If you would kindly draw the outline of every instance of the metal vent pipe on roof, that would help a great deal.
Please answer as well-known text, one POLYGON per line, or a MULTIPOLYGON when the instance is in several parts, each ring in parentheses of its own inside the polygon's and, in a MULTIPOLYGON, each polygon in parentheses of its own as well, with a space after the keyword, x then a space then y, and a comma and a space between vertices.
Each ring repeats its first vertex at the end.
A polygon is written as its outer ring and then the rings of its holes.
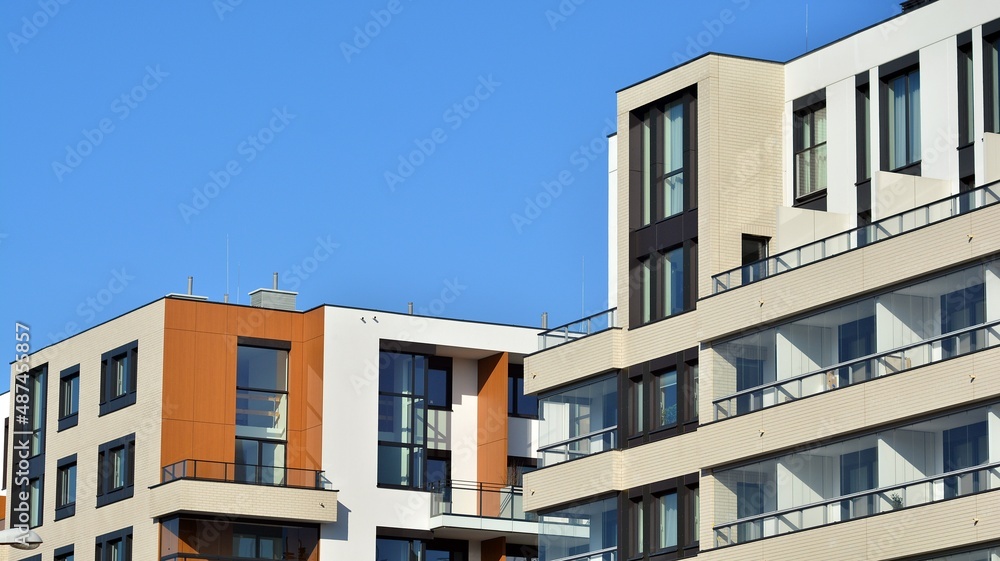
POLYGON ((187 295, 193 295, 193 276, 189 276, 188 278, 187 295))
POLYGON ((278 272, 274 272, 273 275, 273 284, 272 288, 275 290, 279 289, 278 288, 278 282, 279 276, 278 272))

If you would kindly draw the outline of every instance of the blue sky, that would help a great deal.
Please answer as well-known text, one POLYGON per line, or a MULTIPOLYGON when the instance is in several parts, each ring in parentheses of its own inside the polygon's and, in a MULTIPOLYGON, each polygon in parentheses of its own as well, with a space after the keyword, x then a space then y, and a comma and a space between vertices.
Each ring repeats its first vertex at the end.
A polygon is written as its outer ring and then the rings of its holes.
MULTIPOLYGON (((4 217, 0 230, 0 252, 6 269, 0 325, 30 324, 36 349, 173 292, 185 292, 187 276, 195 276, 195 293, 221 301, 225 293, 245 304, 249 290, 270 286, 272 271, 282 272, 281 288, 298 291, 300 310, 324 303, 402 311, 411 300, 418 313, 535 326, 544 310, 554 326, 606 308, 606 136, 615 117, 615 91, 708 51, 786 61, 806 50, 805 0, 781 0, 457 2, 366 0, 318 2, 3 0, 0 9, 5 44, 0 49, 0 154, 4 217), (544 185, 561 178, 565 185, 548 199, 544 185)), ((813 0, 809 6, 809 45, 813 48, 898 13, 898 2, 881 0, 813 0)))

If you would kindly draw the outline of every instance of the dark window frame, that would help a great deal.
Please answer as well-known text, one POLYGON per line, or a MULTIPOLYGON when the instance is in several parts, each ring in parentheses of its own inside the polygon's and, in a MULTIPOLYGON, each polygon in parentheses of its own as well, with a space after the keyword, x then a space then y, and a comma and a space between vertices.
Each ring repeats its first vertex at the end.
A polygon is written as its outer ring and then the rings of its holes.
POLYGON ((132 557, 132 545, 133 527, 131 526, 123 529, 97 536, 95 540, 95 561, 111 561, 110 554, 112 544, 120 542, 123 549, 123 556, 121 561, 131 561, 132 557))
POLYGON ((994 48, 1000 41, 1000 18, 982 25, 982 39, 984 90, 984 96, 983 103, 985 132, 1000 133, 1000 115, 992 102, 993 98, 999 94, 996 83, 1000 83, 1000 48, 995 53, 994 48))
POLYGON ((131 342, 101 354, 101 387, 99 416, 112 413, 136 403, 137 384, 138 340, 131 342), (123 395, 118 395, 115 389, 115 376, 109 376, 109 368, 119 363, 123 356, 128 358, 126 375, 128 384, 127 391, 123 395))
POLYGON ((134 496, 135 448, 135 432, 100 445, 98 452, 98 475, 97 508, 101 507, 130 498, 134 496), (114 470, 112 455, 118 450, 122 450, 124 466, 123 467, 125 480, 122 486, 118 487, 113 486, 114 470))
POLYGON ((974 123, 975 111, 975 103, 972 97, 975 89, 973 81, 975 64, 970 30, 958 36, 957 60, 958 80, 958 129, 959 133, 958 148, 961 149, 974 143, 975 127, 974 123), (969 120, 973 121, 970 127, 969 120))
MULTIPOLYGON (((910 130, 910 115, 912 107, 912 101, 907 94, 907 99, 905 131, 906 151, 908 155, 904 164, 891 167, 889 144, 890 138, 894 131, 889 129, 889 98, 892 94, 891 83, 898 78, 903 76, 907 77, 907 92, 912 75, 920 72, 919 50, 885 64, 879 66, 879 102, 880 116, 879 120, 880 144, 880 171, 920 176, 922 172, 922 160, 919 153, 914 159, 909 153, 909 145, 914 131, 910 130)), ((921 95, 921 107, 923 106, 922 93, 921 95)), ((921 127, 924 122, 921 117, 921 127)), ((924 144, 920 138, 921 146, 924 144)), ((921 134, 920 130, 915 134, 921 134)))
POLYGON ((48 363, 30 369, 26 374, 30 385, 34 394, 27 405, 29 423, 28 430, 31 434, 31 442, 34 443, 36 433, 38 440, 38 447, 37 452, 32 445, 29 458, 44 458, 46 443, 47 405, 48 363), (35 426, 34 421, 37 416, 40 425, 35 426))
POLYGON ((695 524, 694 515, 700 508, 696 512, 694 504, 695 496, 699 494, 700 483, 698 473, 694 473, 628 489, 620 493, 618 518, 620 522, 619 546, 622 550, 622 558, 630 560, 668 561, 696 557, 700 550, 699 530, 695 524), (677 500, 677 545, 654 549, 655 539, 654 533, 657 528, 658 511, 655 507, 657 499, 676 492, 677 500), (635 530, 635 518, 632 514, 638 504, 643 512, 642 544, 637 544, 635 530), (633 546, 638 546, 642 551, 636 551, 633 546))
POLYGON ((78 424, 79 408, 80 370, 80 365, 78 364, 60 372, 59 396, 59 414, 57 432, 65 430, 78 424), (75 400, 72 413, 65 413, 67 404, 67 396, 65 392, 67 383, 71 384, 74 379, 76 380, 76 393, 71 397, 75 400))
POLYGON ((74 555, 74 543, 69 545, 60 547, 54 550, 54 561, 65 561, 74 555))
POLYGON ((697 399, 699 395, 698 383, 699 375, 697 346, 635 365, 622 370, 619 376, 619 418, 625 420, 624 437, 625 447, 629 448, 696 431, 700 423, 697 399), (660 414, 657 405, 657 382, 660 375, 672 371, 676 372, 676 421, 671 424, 658 423, 656 417, 660 414), (643 416, 637 417, 635 413, 641 410, 643 416))
POLYGON ((44 522, 44 507, 45 483, 44 472, 34 476, 29 476, 27 487, 28 494, 29 516, 28 527, 32 529, 43 526, 44 522), (32 497, 33 493, 33 482, 38 481, 38 503, 39 509, 37 513, 31 508, 34 501, 32 497), (36 524, 34 519, 37 514, 37 522, 36 524))
POLYGON ((56 478, 56 495, 54 520, 57 521, 74 516, 77 497, 76 492, 78 472, 74 473, 74 492, 72 501, 65 503, 61 503, 63 492, 62 472, 70 467, 76 469, 78 465, 77 460, 77 454, 73 454, 57 461, 56 478))
MULTIPOLYGON (((673 246, 655 250, 636 259, 633 269, 637 281, 638 289, 635 293, 637 300, 633 304, 635 308, 633 327, 644 326, 691 311, 696 307, 697 295, 697 239, 692 239, 673 246), (668 303, 665 295, 668 255, 679 250, 682 269, 679 273, 671 273, 680 275, 680 308, 676 310, 666 308, 675 304, 672 299, 668 303), (645 298, 649 298, 650 315, 647 319, 644 314, 645 298), (649 283, 645 282, 645 272, 646 262, 650 262, 649 283)), ((671 287, 677 286, 672 282, 671 287)))
POLYGON ((815 121, 817 111, 826 109, 826 94, 824 89, 812 93, 793 101, 793 160, 792 164, 793 176, 793 206, 826 211, 826 201, 828 177, 823 177, 823 187, 800 195, 799 176, 799 155, 827 145, 827 138, 817 143, 815 121), (808 119, 809 138, 807 143, 803 135, 808 119))
POLYGON ((538 419, 538 400, 537 395, 533 396, 524 394, 524 367, 520 364, 508 364, 508 416, 513 417, 531 419, 538 419), (534 401, 534 411, 522 411, 520 398, 528 399, 533 397, 534 401))

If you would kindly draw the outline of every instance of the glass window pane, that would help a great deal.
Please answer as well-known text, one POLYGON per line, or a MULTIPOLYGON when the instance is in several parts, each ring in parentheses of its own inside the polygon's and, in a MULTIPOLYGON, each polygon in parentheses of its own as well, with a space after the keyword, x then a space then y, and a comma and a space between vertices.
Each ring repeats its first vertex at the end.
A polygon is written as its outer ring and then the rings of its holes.
POLYGON ((236 435, 240 436, 267 439, 275 439, 284 440, 286 436, 287 414, 287 394, 281 393, 244 390, 237 390, 236 417, 236 435))
POLYGON ((652 293, 654 289, 653 285, 652 262, 652 258, 648 258, 641 261, 640 267, 641 271, 642 293, 642 323, 649 323, 652 319, 652 293))
POLYGON ((656 531, 654 532, 655 542, 655 549, 664 549, 677 546, 677 529, 678 525, 677 510, 677 492, 672 492, 655 498, 656 512, 656 531))
POLYGON ((243 346, 239 346, 237 356, 237 387, 287 392, 287 370, 288 352, 284 350, 271 349, 243 346))
POLYGON ((678 248, 667 253, 664 257, 665 272, 664 273, 664 294, 665 308, 670 316, 684 310, 684 273, 683 248, 678 248))
POLYGON ((657 406, 659 426, 671 426, 676 424, 677 420, 677 376, 676 371, 672 371, 660 375, 656 377, 657 383, 657 406))
POLYGON ((407 447, 383 446, 378 447, 378 456, 377 479, 379 484, 409 486, 411 482, 410 449, 407 447))
POLYGON ((433 369, 429 369, 427 381, 428 385, 427 396, 428 406, 433 407, 448 407, 450 403, 448 392, 448 382, 449 374, 446 370, 433 369))
POLYGON ((908 144, 908 157, 907 164, 921 160, 921 124, 920 79, 919 71, 915 71, 908 75, 908 106, 909 120, 907 124, 908 144))
POLYGON ((588 553, 617 547, 618 528, 617 513, 617 497, 610 497, 605 499, 543 514, 539 517, 539 560, 546 561, 573 556, 582 556, 588 553))
POLYGON ((642 121, 642 182, 642 191, 641 195, 642 209, 642 214, 641 225, 648 225, 651 221, 651 213, 652 203, 651 199, 652 191, 652 164, 651 159, 652 155, 651 136, 651 115, 647 112, 642 121))

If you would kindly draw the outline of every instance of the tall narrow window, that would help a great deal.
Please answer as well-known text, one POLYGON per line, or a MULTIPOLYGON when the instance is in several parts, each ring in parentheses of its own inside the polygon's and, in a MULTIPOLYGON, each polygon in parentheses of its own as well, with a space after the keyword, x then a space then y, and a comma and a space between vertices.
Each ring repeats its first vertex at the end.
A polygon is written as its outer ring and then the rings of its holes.
POLYGON ((959 120, 959 146, 970 144, 974 141, 974 112, 975 104, 974 100, 973 67, 973 60, 972 45, 969 44, 959 48, 958 54, 959 120))
POLYGON ((76 425, 77 421, 79 405, 79 365, 62 371, 60 375, 59 407, 58 430, 62 430, 76 425))
POLYGON ((654 550, 660 550, 674 548, 678 546, 678 524, 677 491, 654 497, 654 504, 655 513, 654 550))
POLYGON ((69 457, 61 459, 57 464, 56 497, 55 521, 75 515, 76 492, 76 454, 69 457))
POLYGON ((42 525, 43 486, 43 477, 38 477, 29 480, 28 493, 29 518, 28 523, 29 527, 34 528, 42 525))
POLYGON ((760 280, 766 275, 766 263, 762 262, 767 256, 768 238, 743 234, 742 239, 742 255, 741 262, 743 267, 741 271, 742 279, 742 284, 746 284, 760 280))
POLYGON ((665 427, 674 426, 677 422, 678 414, 677 374, 676 369, 656 375, 656 383, 657 419, 659 427, 665 427))
POLYGON ((34 457, 43 453, 45 448, 46 393, 47 365, 34 368, 28 372, 28 383, 30 390, 29 394, 32 398, 28 405, 28 429, 31 433, 30 444, 30 457, 34 457))
POLYGON ((276 347, 288 345, 287 342, 274 341, 275 347, 265 347, 266 342, 245 340, 237 348, 236 403, 235 479, 239 482, 263 485, 286 485, 286 456, 288 401, 288 371, 289 349, 276 347))
POLYGON ((795 193, 796 199, 804 198, 827 189, 827 152, 826 145, 827 137, 826 110, 825 101, 795 114, 795 193))
POLYGON ((629 500, 628 505, 628 528, 630 529, 629 552, 629 558, 633 558, 641 556, 645 553, 646 549, 645 540, 645 521, 644 502, 640 496, 637 500, 629 500))
POLYGON ((858 114, 857 125, 859 129, 857 133, 857 150, 858 172, 857 182, 868 181, 871 177, 871 123, 870 100, 870 89, 869 84, 865 83, 857 89, 857 110, 858 114))
POLYGON ((104 415, 136 403, 138 340, 102 354, 101 373, 100 415, 104 415))
POLYGON ((888 170, 893 171, 917 163, 921 160, 921 113, 920 74, 918 68, 886 79, 886 121, 888 149, 888 170))
POLYGON ((641 183, 632 193, 640 202, 637 208, 639 216, 634 222, 637 228, 683 213, 690 205, 691 195, 684 171, 691 164, 688 160, 688 132, 690 128, 690 116, 694 103, 693 93, 684 93, 666 102, 656 104, 636 116, 633 140, 637 149, 642 151, 636 165, 641 165, 641 183))
POLYGON ((655 288, 653 271, 655 266, 655 260, 652 255, 640 261, 641 281, 641 317, 642 323, 647 323, 653 320, 654 294, 655 288))
POLYGON ((984 75, 985 81, 984 96, 986 132, 1000 133, 1000 33, 984 39, 984 75))
POLYGON ((100 507, 134 496, 135 442, 135 433, 101 445, 99 449, 98 457, 97 506, 100 507))
POLYGON ((685 308, 684 279, 684 253, 683 248, 677 248, 666 253, 663 258, 664 268, 664 315, 668 316, 682 312, 685 308))

